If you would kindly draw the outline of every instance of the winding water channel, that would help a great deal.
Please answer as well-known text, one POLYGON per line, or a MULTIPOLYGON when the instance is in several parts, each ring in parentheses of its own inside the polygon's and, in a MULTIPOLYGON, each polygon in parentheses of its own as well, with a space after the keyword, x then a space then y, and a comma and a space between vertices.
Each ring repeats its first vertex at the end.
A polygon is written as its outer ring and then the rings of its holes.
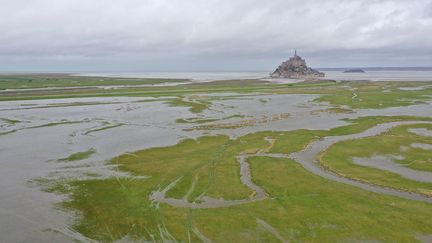
POLYGON ((306 170, 314 174, 327 179, 357 187, 367 191, 383 194, 401 197, 407 199, 427 202, 432 204, 432 198, 417 194, 380 186, 359 181, 340 176, 329 171, 320 166, 317 160, 318 155, 323 152, 331 146, 336 143, 348 140, 357 139, 378 135, 394 127, 402 125, 419 124, 432 124, 432 122, 422 121, 400 121, 394 122, 379 124, 371 128, 360 133, 340 136, 329 136, 317 141, 310 143, 304 150, 290 154, 270 153, 260 152, 256 154, 241 154, 236 158, 240 165, 240 179, 242 183, 254 191, 253 196, 245 199, 233 200, 215 199, 207 197, 200 198, 199 202, 189 202, 186 198, 180 199, 170 198, 166 197, 166 193, 176 185, 176 183, 183 178, 179 178, 160 191, 154 191, 150 196, 150 200, 156 202, 165 203, 175 207, 198 208, 210 208, 227 207, 263 200, 268 197, 264 189, 257 185, 253 182, 249 165, 248 158, 255 157, 290 158, 302 165, 306 170))
POLYGON ((288 156, 299 163, 307 170, 317 175, 327 179, 350 185, 369 191, 384 194, 396 196, 408 199, 432 203, 432 198, 413 193, 401 191, 394 189, 371 184, 339 176, 325 169, 318 164, 317 158, 319 154, 327 149, 332 145, 338 142, 375 136, 387 131, 392 128, 400 125, 421 124, 431 124, 431 122, 423 121, 401 121, 399 122, 393 122, 380 124, 373 127, 360 133, 341 136, 330 136, 320 140, 311 143, 302 151, 291 154, 288 156))

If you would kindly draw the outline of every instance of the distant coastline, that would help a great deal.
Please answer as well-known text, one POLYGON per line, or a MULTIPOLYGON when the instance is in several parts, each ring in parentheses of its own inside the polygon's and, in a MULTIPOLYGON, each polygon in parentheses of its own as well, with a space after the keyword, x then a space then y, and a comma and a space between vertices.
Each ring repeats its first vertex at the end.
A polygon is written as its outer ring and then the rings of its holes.
MULTIPOLYGON (((248 71, 236 72, 230 71, 232 72, 148 72, 126 73, 88 73, 74 74, 80 76, 118 77, 127 78, 175 78, 190 79, 193 81, 202 82, 206 82, 219 80, 246 79, 259 79, 266 80, 270 73, 265 71, 246 72, 248 71)), ((349 80, 354 81, 358 80, 383 81, 432 81, 432 67, 428 70, 418 70, 420 71, 412 70, 382 70, 376 69, 372 71, 365 69, 366 73, 342 73, 347 68, 342 68, 337 70, 323 71, 327 76, 323 79, 336 80, 349 80)), ((291 83, 294 81, 289 81, 287 78, 282 81, 291 83)))
POLYGON ((348 69, 342 72, 346 73, 364 73, 366 72, 362 69, 348 69))
MULTIPOLYGON (((186 71, 180 72, 176 71, 158 72, 114 72, 107 71, 91 72, 85 71, 81 72, 75 71, 77 72, 51 72, 47 71, 43 72, 37 72, 33 71, 27 72, 0 72, 0 76, 15 75, 55 75, 62 75, 83 76, 117 78, 163 78, 184 79, 188 79, 199 82, 207 82, 219 80, 242 79, 266 79, 269 75, 271 70, 269 71, 259 71, 203 71, 190 72, 186 71)), ((349 68, 318 68, 316 69, 326 73, 326 79, 333 80, 349 80, 353 81, 358 80, 383 81, 432 81, 432 67, 377 67, 361 68, 367 72, 365 73, 342 73, 349 68)))

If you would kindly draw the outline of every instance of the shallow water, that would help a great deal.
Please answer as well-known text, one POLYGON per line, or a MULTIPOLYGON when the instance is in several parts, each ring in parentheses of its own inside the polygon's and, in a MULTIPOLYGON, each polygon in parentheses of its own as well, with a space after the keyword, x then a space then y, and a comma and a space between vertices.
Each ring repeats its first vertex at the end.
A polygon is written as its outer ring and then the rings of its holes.
POLYGON ((326 78, 336 80, 347 80, 352 81, 359 80, 382 81, 432 81, 432 71, 408 71, 386 70, 381 71, 367 71, 364 73, 345 73, 342 71, 324 71, 326 75, 326 78))
POLYGON ((104 161, 126 152, 151 147, 173 145, 184 136, 194 136, 192 132, 187 134, 175 126, 175 118, 190 115, 186 108, 169 107, 161 102, 141 103, 132 103, 137 99, 83 99, 87 101, 107 102, 107 104, 78 107, 74 106, 37 109, 19 109, 23 103, 32 103, 36 107, 52 103, 84 101, 80 99, 9 102, 0 102, 0 108, 9 108, 0 112, 0 117, 7 117, 22 121, 14 126, 0 129, 5 130, 17 129, 16 132, 0 136, 0 150, 1 154, 0 165, 0 182, 2 186, 0 190, 0 234, 5 242, 18 242, 30 239, 34 242, 45 242, 55 236, 62 237, 59 241, 65 242, 63 235, 43 231, 47 229, 66 230, 71 220, 71 216, 53 208, 55 203, 60 202, 62 198, 53 194, 42 192, 39 187, 28 182, 40 177, 57 178, 74 176, 82 177, 83 173, 93 172, 103 176, 109 176, 115 174, 115 170, 106 167, 104 161), (91 148, 96 149, 97 153, 83 161, 61 163, 56 161, 77 152, 85 151, 91 148), (126 125, 86 135, 86 131, 107 125, 120 123, 126 125), (77 123, 35 128, 31 127, 63 121, 76 121, 77 123), (71 169, 70 166, 86 166, 71 169), (122 101, 112 105, 112 101, 122 101))
MULTIPOLYGON (((432 124, 432 122, 414 121, 402 121, 379 124, 361 133, 339 136, 330 136, 311 143, 302 151, 289 154, 271 153, 259 152, 255 154, 241 154, 236 157, 240 165, 240 179, 242 183, 251 189, 254 193, 254 197, 242 199, 234 200, 215 199, 206 197, 199 198, 198 202, 190 202, 185 198, 181 199, 167 198, 166 193, 174 187, 182 178, 175 180, 162 190, 154 191, 151 195, 149 199, 155 202, 168 204, 175 207, 198 208, 211 208, 228 207, 263 200, 267 198, 266 192, 259 186, 253 183, 250 169, 247 158, 260 156, 276 158, 291 158, 301 164, 307 170, 314 174, 324 178, 354 186, 368 191, 400 197, 408 199, 422 201, 432 203, 432 198, 417 194, 397 190, 346 178, 331 172, 323 168, 316 160, 320 154, 336 143, 354 139, 364 138, 377 135, 387 131, 396 126, 414 124, 432 124)), ((374 156, 370 158, 353 158, 354 164, 376 168, 398 174, 408 179, 423 182, 432 182, 432 173, 414 170, 395 163, 390 158, 383 156, 374 156)))
POLYGON ((370 167, 391 172, 399 175, 405 178, 416 181, 423 182, 427 182, 432 183, 432 172, 428 172, 420 171, 408 168, 402 165, 395 162, 390 158, 386 156, 373 156, 369 158, 358 158, 356 157, 352 159, 353 163, 358 165, 370 167))
POLYGON ((351 179, 337 175, 319 165, 316 159, 318 155, 327 149, 332 145, 336 143, 348 140, 363 138, 378 135, 392 128, 400 125, 419 124, 426 124, 424 123, 432 124, 432 122, 410 121, 402 121, 400 122, 391 122, 377 125, 361 133, 341 136, 332 136, 310 143, 305 150, 291 154, 290 157, 302 165, 307 170, 324 178, 350 185, 369 191, 384 194, 396 196, 408 199, 417 200, 432 203, 432 199, 421 195, 412 193, 399 191, 394 189, 378 186, 351 179))
POLYGON ((432 144, 418 143, 414 143, 410 145, 412 146, 410 147, 414 148, 418 148, 426 150, 432 150, 432 144))
POLYGON ((242 79, 256 79, 265 77, 269 76, 269 72, 261 72, 256 72, 131 72, 109 73, 81 73, 75 75, 81 76, 106 77, 129 78, 145 78, 182 79, 190 79, 196 82, 205 82, 219 80, 242 79))
MULTIPOLYGON (((261 78, 266 79, 273 70, 267 70, 269 71, 241 72, 146 72, 124 73, 82 73, 76 75, 83 76, 112 77, 129 78, 173 78, 190 79, 196 82, 205 82, 217 80, 242 79, 259 79, 261 78)), ((383 81, 432 81, 432 71, 428 70, 418 71, 411 70, 411 71, 384 70, 378 71, 373 70, 369 71, 368 70, 364 73, 345 73, 342 71, 329 71, 323 71, 326 75, 325 79, 342 80, 360 80, 383 81)), ((276 82, 293 82, 296 80, 272 79, 276 82)))
POLYGON ((409 130, 409 131, 417 135, 421 136, 432 137, 432 130, 431 130, 424 128, 412 128, 410 129, 409 130))

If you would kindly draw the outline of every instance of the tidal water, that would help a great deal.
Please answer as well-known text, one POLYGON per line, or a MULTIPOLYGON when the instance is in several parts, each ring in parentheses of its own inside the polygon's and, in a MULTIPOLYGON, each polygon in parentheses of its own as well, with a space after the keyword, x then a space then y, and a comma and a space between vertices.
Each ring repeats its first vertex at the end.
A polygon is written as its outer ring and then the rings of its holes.
MULTIPOLYGON (((241 79, 264 79, 268 77, 272 70, 268 71, 240 72, 133 72, 111 73, 80 73, 75 75, 84 76, 118 77, 125 78, 165 78, 188 79, 198 82, 206 82, 218 80, 241 79)), ((382 81, 432 81, 432 70, 367 70, 367 68, 365 73, 344 73, 343 70, 322 71, 326 74, 326 79, 339 80, 359 80, 382 81)))

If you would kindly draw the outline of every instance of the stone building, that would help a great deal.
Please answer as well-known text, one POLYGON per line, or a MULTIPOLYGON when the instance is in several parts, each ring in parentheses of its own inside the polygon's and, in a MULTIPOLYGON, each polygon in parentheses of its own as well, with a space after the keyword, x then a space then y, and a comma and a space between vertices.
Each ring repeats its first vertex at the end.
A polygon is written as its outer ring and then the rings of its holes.
POLYGON ((324 77, 325 75, 324 73, 320 72, 309 67, 308 68, 304 59, 297 55, 297 51, 295 51, 295 53, 293 57, 292 57, 288 60, 284 62, 270 75, 270 77, 275 78, 292 78, 296 79, 305 78, 315 78, 324 77))

